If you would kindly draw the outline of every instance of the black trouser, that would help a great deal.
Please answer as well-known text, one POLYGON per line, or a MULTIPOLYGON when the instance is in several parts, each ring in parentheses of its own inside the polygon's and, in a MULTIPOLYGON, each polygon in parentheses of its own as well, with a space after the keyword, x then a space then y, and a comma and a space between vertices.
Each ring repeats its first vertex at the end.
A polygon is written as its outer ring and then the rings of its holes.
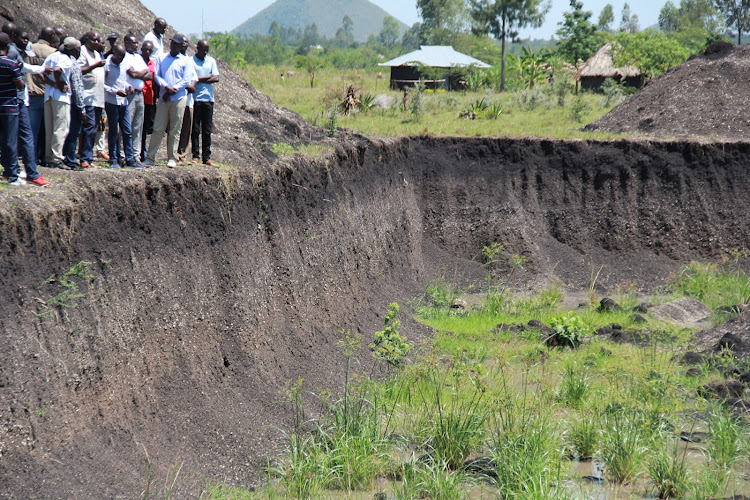
POLYGON ((202 161, 205 162, 211 159, 211 137, 213 126, 213 114, 214 102, 195 101, 194 105, 192 131, 191 137, 192 141, 192 158, 201 158, 200 150, 199 137, 202 139, 202 161))
POLYGON ((153 133, 153 128, 156 109, 156 105, 146 104, 144 106, 144 112, 143 129, 141 139, 142 144, 141 151, 141 158, 137 160, 144 161, 147 155, 147 137, 153 133))

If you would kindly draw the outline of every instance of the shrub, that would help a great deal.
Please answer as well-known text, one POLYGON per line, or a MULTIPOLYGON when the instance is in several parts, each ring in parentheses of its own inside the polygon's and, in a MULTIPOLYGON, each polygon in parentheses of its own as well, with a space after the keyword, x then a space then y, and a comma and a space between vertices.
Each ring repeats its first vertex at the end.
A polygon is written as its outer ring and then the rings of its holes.
POLYGON ((589 329, 582 319, 573 313, 566 312, 556 315, 550 322, 550 326, 557 336, 558 345, 565 345, 573 347, 580 345, 584 335, 588 333, 589 329))
POLYGON ((659 498, 682 498, 688 487, 688 476, 687 465, 685 460, 686 454, 686 449, 680 457, 679 447, 671 445, 670 449, 663 449, 659 451, 653 456, 649 462, 647 472, 649 477, 656 488, 659 498))

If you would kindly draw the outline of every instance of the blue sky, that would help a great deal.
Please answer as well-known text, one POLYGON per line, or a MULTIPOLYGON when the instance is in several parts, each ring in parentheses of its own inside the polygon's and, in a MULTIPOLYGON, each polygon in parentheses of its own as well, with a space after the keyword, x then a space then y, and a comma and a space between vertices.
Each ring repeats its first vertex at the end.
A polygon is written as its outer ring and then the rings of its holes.
MULTIPOLYGON (((206 31, 229 31, 272 3, 274 0, 213 0, 209 2, 196 0, 142 0, 144 4, 158 16, 163 17, 180 31, 187 33, 201 33, 201 18, 203 18, 203 26, 206 31)), ((554 0, 550 11, 546 17, 545 23, 541 28, 533 30, 522 30, 521 37, 548 38, 554 34, 565 11, 569 9, 569 1, 554 0)), ((370 0, 397 18, 409 25, 419 21, 415 0, 370 0)), ((666 0, 630 0, 629 4, 632 12, 638 15, 641 28, 656 24, 659 12, 666 0)), ((595 21, 602 7, 609 3, 614 6, 616 23, 619 24, 620 12, 624 4, 623 0, 608 1, 604 0, 583 0, 585 10, 593 10, 595 21)))

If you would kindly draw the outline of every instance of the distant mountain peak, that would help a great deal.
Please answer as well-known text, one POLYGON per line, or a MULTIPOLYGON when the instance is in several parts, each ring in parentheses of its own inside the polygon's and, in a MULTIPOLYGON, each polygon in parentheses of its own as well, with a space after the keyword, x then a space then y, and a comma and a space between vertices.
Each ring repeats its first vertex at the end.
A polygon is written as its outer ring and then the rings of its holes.
MULTIPOLYGON (((274 20, 281 26, 302 29, 306 26, 315 23, 320 34, 333 39, 337 29, 341 27, 343 18, 348 15, 353 21, 353 31, 355 40, 362 42, 366 41, 370 34, 377 35, 382 28, 384 18, 390 14, 368 0, 278 0, 273 3, 234 29, 230 33, 238 36, 257 34, 267 35, 274 20)), ((399 20, 400 33, 402 33, 409 27, 399 20)))

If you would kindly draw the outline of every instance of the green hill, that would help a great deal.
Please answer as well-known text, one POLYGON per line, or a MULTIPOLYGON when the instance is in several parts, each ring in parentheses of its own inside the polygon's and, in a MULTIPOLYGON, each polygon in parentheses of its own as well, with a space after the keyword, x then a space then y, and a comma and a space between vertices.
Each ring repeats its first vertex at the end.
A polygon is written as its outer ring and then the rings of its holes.
MULTIPOLYGON (((240 36, 257 33, 266 35, 273 21, 277 21, 279 25, 300 29, 315 22, 320 34, 330 38, 334 36, 336 31, 342 24, 342 19, 347 15, 352 19, 354 38, 358 41, 366 41, 370 34, 377 35, 382 28, 384 18, 390 14, 367 0, 278 0, 231 31, 231 34, 240 36)), ((401 35, 409 27, 399 20, 401 35)))

